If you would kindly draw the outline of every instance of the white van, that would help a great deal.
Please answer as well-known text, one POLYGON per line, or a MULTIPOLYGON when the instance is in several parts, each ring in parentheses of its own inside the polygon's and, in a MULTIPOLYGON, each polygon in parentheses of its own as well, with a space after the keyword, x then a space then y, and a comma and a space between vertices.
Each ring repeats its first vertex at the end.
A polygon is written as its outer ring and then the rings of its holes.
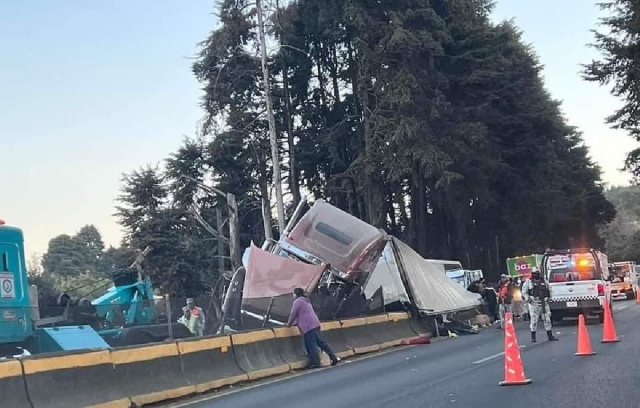
POLYGON ((566 317, 577 317, 583 313, 586 318, 593 317, 598 317, 600 322, 604 321, 603 307, 605 300, 610 298, 609 289, 607 283, 609 275, 608 264, 608 257, 601 252, 591 249, 568 249, 547 251, 543 256, 541 267, 543 276, 548 280, 551 292, 549 304, 553 321, 560 321, 566 317))

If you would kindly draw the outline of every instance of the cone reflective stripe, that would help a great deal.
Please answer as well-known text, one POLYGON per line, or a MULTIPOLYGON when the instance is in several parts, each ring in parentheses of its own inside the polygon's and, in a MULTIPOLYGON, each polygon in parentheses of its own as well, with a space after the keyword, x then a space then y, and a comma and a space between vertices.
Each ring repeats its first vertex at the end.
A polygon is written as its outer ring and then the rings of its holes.
POLYGON ((574 354, 577 356, 588 356, 597 354, 593 350, 591 343, 590 338, 583 314, 580 314, 579 317, 578 334, 577 343, 577 352, 574 354))
POLYGON ((603 334, 602 343, 607 343, 618 342, 620 341, 617 335, 614 324, 609 301, 605 298, 603 307, 604 311, 604 319, 603 334))
POLYGON ((504 374, 504 380, 498 384, 502 386, 515 385, 521 385, 530 384, 531 380, 526 378, 521 360, 520 353, 512 318, 512 314, 508 312, 505 315, 505 339, 504 343, 505 347, 504 374))

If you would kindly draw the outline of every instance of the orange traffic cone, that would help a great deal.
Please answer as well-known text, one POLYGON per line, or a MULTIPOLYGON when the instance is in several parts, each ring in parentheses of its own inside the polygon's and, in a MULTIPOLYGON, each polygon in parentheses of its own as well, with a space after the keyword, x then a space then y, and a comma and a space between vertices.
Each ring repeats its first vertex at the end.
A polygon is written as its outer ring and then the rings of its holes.
POLYGON ((591 343, 589 334, 585 322, 584 314, 580 314, 579 317, 578 333, 577 344, 577 352, 574 354, 577 356, 588 356, 597 354, 593 350, 591 343))
POLYGON ((616 333, 616 332, 613 320, 609 301, 605 298, 604 305, 604 319, 603 334, 602 343, 607 343, 618 342, 620 341, 616 333))
POLYGON ((505 360, 504 362, 505 380, 498 383, 500 386, 519 385, 531 384, 531 379, 526 379, 522 363, 518 344, 514 327, 511 313, 506 313, 505 318, 506 322, 505 329, 505 360))
POLYGON ((640 304, 640 288, 639 286, 636 290, 636 304, 640 304))

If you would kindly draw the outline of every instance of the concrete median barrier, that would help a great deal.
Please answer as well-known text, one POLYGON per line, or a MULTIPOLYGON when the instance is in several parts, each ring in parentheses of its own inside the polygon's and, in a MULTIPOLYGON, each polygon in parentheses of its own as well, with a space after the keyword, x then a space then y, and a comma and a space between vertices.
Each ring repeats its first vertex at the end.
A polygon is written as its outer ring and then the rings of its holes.
MULTIPOLYGON (((20 360, 0 362, 0 391, 2 407, 65 408, 85 407, 102 408, 121 408, 146 405, 179 398, 242 382, 286 373, 307 366, 308 360, 302 336, 297 328, 274 328, 201 338, 112 349, 56 353, 28 357, 20 360)), ((407 313, 391 313, 380 315, 321 323, 322 335, 339 357, 343 358, 356 354, 370 353, 400 344, 404 341, 432 333, 433 324, 427 319, 410 319, 407 313)))
POLYGON ((396 335, 392 332, 390 323, 386 314, 382 315, 370 316, 365 317, 366 325, 366 330, 369 335, 378 346, 382 350, 401 344, 396 335))
POLYGON ((0 406, 10 408, 31 407, 30 402, 27 395, 22 368, 20 361, 14 360, 0 362, 0 393, 1 399, 0 406))
POLYGON ((109 349, 99 351, 87 351, 52 353, 29 357, 22 360, 26 388, 33 407, 38 408, 68 408, 93 406, 130 407, 130 402, 124 389, 114 385, 119 383, 117 374, 112 363, 109 349))
POLYGON ((277 347, 275 335, 273 331, 269 329, 231 334, 231 339, 237 363, 242 370, 247 373, 249 379, 253 380, 269 376, 287 373, 291 370, 290 365, 281 357, 277 347))
POLYGON ((321 322, 321 329, 323 338, 330 346, 336 355, 341 358, 345 358, 353 355, 354 353, 353 349, 348 344, 344 335, 340 321, 321 322))
POLYGON ((395 313, 388 313, 388 329, 393 338, 388 341, 389 346, 396 346, 401 344, 406 341, 409 341, 418 337, 418 336, 414 331, 411 326, 410 318, 408 314, 404 312, 399 312, 395 313))
POLYGON ((420 336, 427 336, 431 337, 436 335, 436 331, 435 322, 432 317, 422 317, 418 318, 410 318, 410 325, 414 332, 420 336))
POLYGON ((283 360, 293 369, 300 369, 304 368, 310 363, 306 351, 302 335, 297 327, 283 327, 272 329, 275 335, 277 348, 283 360))
POLYGON ((177 344, 175 342, 150 345, 142 347, 130 347, 111 350, 111 359, 116 369, 117 375, 117 380, 111 383, 103 381, 99 381, 96 386, 108 384, 108 388, 120 389, 128 395, 134 405, 141 405, 179 398, 196 393, 196 387, 189 383, 183 371, 177 344))
POLYGON ((215 336, 214 337, 179 341, 177 345, 185 376, 189 383, 195 386, 195 392, 201 393, 222 387, 232 385, 249 379, 247 374, 240 369, 236 362, 230 336, 215 336))
POLYGON ((380 350, 380 346, 372 334, 373 332, 367 326, 367 322, 366 318, 354 318, 352 319, 341 320, 341 330, 349 347, 353 350, 355 354, 362 354, 374 352, 380 350))

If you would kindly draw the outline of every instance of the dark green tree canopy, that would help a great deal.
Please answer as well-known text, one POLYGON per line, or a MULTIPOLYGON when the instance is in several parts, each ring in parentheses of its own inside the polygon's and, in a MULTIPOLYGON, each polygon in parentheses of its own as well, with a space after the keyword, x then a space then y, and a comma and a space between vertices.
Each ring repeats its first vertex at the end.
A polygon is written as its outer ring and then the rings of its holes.
MULTIPOLYGON (((607 118, 607 122, 616 128, 626 130, 635 140, 640 141, 640 66, 638 62, 640 58, 640 3, 636 0, 615 0, 599 3, 600 7, 607 15, 600 19, 602 31, 594 31, 595 39, 594 47, 602 53, 601 59, 592 61, 584 67, 584 78, 610 87, 613 95, 622 99, 622 107, 607 118)), ((630 152, 625 163, 625 168, 630 171, 636 178, 640 178, 640 147, 630 152)))
POLYGON ((640 186, 631 186, 627 187, 617 187, 609 189, 606 193, 607 197, 616 207, 617 214, 614 220, 603 228, 602 234, 606 240, 608 255, 612 261, 635 261, 640 264, 640 186))
POLYGON ((297 203, 302 193, 327 201, 403 239, 426 257, 461 260, 466 267, 483 268, 491 276, 503 269, 506 257, 541 251, 546 245, 558 248, 581 245, 602 247, 601 227, 613 219, 615 210, 605 197, 599 168, 590 158, 579 131, 571 126, 545 88, 538 59, 511 21, 497 24, 491 22, 492 1, 482 0, 298 0, 275 2, 268 20, 271 90, 264 90, 256 44, 256 14, 252 1, 223 0, 219 5, 219 25, 204 41, 192 71, 203 87, 204 128, 202 137, 184 141, 161 168, 145 168, 126 175, 117 215, 127 234, 126 241, 132 248, 155 247, 150 263, 157 285, 174 294, 204 291, 221 269, 216 255, 219 242, 194 221, 194 208, 210 225, 216 225, 215 209, 224 206, 219 197, 200 194, 192 180, 205 182, 238 197, 242 245, 264 240, 261 200, 270 201, 272 175, 264 97, 266 91, 273 94, 278 142, 289 203, 297 203))

